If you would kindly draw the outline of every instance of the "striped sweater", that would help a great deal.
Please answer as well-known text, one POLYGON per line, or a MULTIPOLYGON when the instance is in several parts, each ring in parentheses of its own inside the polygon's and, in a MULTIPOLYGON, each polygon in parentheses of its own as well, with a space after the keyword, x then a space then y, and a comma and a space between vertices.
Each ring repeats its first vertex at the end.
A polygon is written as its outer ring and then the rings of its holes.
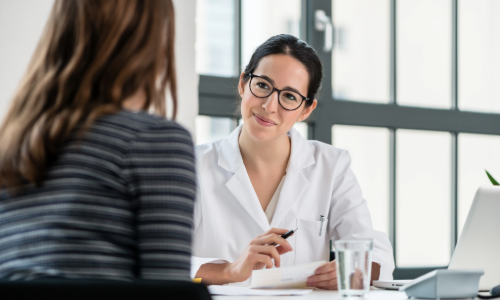
POLYGON ((144 113, 122 111, 114 115, 100 118, 79 141, 74 135, 60 150, 58 157, 50 165, 42 186, 38 187, 27 185, 21 194, 10 195, 5 191, 0 191, 0 278, 12 280, 28 280, 47 276, 71 278, 130 280, 134 278, 189 280, 193 214, 196 184, 193 144, 189 133, 176 123, 144 113))

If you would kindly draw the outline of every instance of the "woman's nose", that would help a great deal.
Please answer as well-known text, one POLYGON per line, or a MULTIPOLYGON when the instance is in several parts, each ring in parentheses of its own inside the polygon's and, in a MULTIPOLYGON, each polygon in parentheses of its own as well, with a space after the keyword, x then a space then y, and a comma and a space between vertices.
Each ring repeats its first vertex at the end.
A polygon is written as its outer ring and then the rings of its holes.
POLYGON ((276 112, 278 109, 279 104, 278 99, 278 91, 274 91, 266 98, 264 99, 266 100, 262 105, 262 106, 266 112, 271 113, 276 112))

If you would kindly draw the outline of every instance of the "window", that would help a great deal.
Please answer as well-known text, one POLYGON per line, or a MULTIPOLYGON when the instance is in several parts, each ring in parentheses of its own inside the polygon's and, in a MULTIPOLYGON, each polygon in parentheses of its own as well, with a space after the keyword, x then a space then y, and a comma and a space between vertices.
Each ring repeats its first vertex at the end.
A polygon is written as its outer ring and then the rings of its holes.
POLYGON ((459 82, 459 105, 460 109, 486 112, 500 112, 500 90, 498 84, 500 80, 500 48, 500 19, 497 17, 500 13, 500 2, 494 0, 472 1, 459 0, 458 25, 460 29, 458 33, 458 46, 460 50, 458 53, 458 66, 460 74, 458 78, 459 82))
POLYGON ((339 148, 348 150, 352 160, 351 167, 361 187, 363 195, 367 202, 371 214, 374 229, 384 232, 389 235, 389 185, 390 131, 384 128, 338 125, 334 125, 332 129, 332 137, 333 145, 339 148))
POLYGON ((197 0, 196 41, 196 68, 198 73, 208 75, 222 76, 229 77, 236 76, 237 70, 236 65, 238 61, 235 53, 237 41, 235 35, 237 28, 235 21, 236 20, 235 0, 197 0))
POLYGON ((289 34, 300 37, 301 0, 242 0, 241 4, 242 6, 241 14, 242 20, 242 34, 241 69, 244 69, 255 49, 269 38, 278 34, 289 34))
POLYGON ((451 166, 451 135, 446 132, 433 132, 417 130, 409 130, 401 129, 396 131, 396 247, 397 251, 396 264, 401 267, 421 267, 444 266, 448 265, 450 258, 449 246, 451 242, 450 228, 451 210, 451 178, 450 174, 451 166))
POLYGON ((232 118, 203 116, 201 115, 196 118, 195 122, 196 130, 196 144, 199 145, 212 142, 227 137, 236 127, 236 120, 232 118))
POLYGON ((469 134, 460 134, 458 141, 458 221, 458 234, 460 234, 466 219, 469 210, 478 187, 482 185, 489 185, 490 183, 485 174, 486 170, 498 180, 500 177, 500 136, 469 134))
POLYGON ((378 0, 356 1, 350 0, 333 0, 332 5, 332 18, 334 29, 334 46, 332 52, 332 92, 335 99, 385 103, 390 102, 390 91, 389 84, 390 76, 389 72, 390 46, 389 42, 390 32, 390 0, 378 0))
POLYGON ((406 105, 441 108, 450 108, 452 103, 451 94, 451 41, 452 37, 451 24, 451 1, 443 0, 396 0, 396 7, 396 87, 398 104, 406 105))
MULTIPOLYGON (((349 150, 353 159, 352 166, 371 211, 375 228, 387 233, 393 245, 396 264, 394 278, 412 278, 448 264, 478 185, 488 184, 484 168, 500 179, 500 142, 500 93, 496 83, 499 77, 500 48, 499 3, 495 0, 474 1, 458 0, 258 0, 232 0, 235 49, 233 54, 239 61, 238 66, 244 66, 254 48, 272 34, 289 33, 297 35, 316 49, 324 65, 324 78, 318 106, 304 130, 308 137, 349 150), (322 10, 333 19, 333 48, 324 51, 324 31, 316 31, 314 18, 316 10, 322 10), (438 250, 433 254, 421 245, 430 243, 438 250), (269 17, 270 10, 276 13, 269 17)), ((237 75, 242 70, 237 70, 232 77, 205 75, 200 76, 200 115, 238 119, 234 112, 238 102, 236 93, 237 75)))

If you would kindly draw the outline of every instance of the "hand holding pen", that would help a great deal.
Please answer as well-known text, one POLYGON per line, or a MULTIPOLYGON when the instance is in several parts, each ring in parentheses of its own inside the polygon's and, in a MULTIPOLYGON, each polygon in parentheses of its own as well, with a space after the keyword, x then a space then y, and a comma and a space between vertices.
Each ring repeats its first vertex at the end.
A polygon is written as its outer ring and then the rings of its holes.
MULTIPOLYGON (((298 228, 294 229, 293 229, 289 231, 282 235, 281 234, 281 238, 285 239, 285 240, 289 237, 293 235, 298 229, 298 228)), ((269 245, 275 245, 273 246, 279 245, 273 242, 273 243, 269 245)))
POLYGON ((272 228, 271 229, 253 239, 245 249, 239 258, 235 262, 227 264, 224 271, 226 282, 239 282, 247 280, 251 275, 253 270, 265 268, 280 267, 280 255, 281 255, 293 250, 292 246, 282 237, 290 237, 295 231, 291 232, 286 229, 272 228))

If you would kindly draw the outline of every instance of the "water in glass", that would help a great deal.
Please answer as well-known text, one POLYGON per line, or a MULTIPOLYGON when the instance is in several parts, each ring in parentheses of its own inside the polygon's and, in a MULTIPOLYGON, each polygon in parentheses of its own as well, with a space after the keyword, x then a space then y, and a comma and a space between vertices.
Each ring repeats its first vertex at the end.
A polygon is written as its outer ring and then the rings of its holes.
POLYGON ((338 289, 341 297, 366 297, 368 293, 370 284, 373 242, 369 240, 355 241, 335 241, 336 262, 338 289))

